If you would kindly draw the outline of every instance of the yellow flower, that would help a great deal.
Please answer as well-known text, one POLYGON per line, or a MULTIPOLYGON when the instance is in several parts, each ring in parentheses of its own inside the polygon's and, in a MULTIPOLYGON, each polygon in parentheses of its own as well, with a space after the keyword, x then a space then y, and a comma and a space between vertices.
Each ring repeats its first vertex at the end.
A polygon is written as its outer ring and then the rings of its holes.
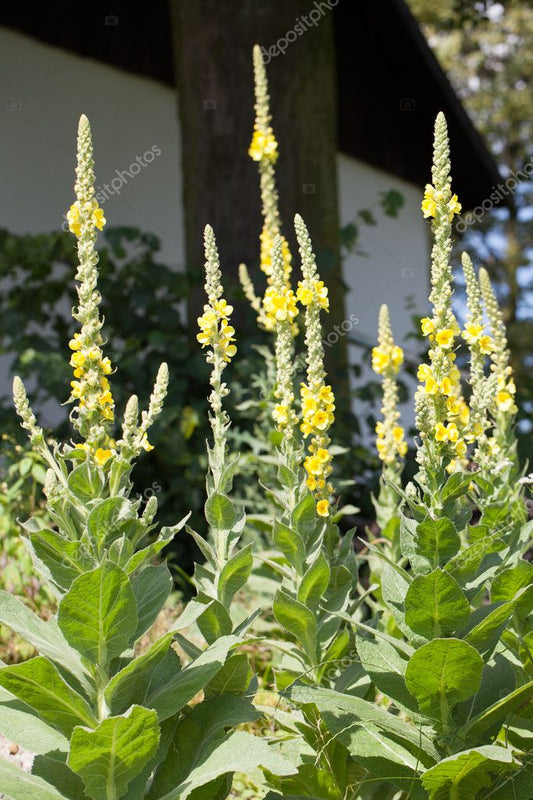
POLYGON ((435 325, 432 319, 426 317, 421 320, 421 330, 424 335, 429 335, 435 333, 435 325))
POLYGON ((389 355, 378 347, 374 347, 372 350, 372 369, 378 374, 382 374, 388 366, 389 362, 389 355))
POLYGON ((311 420, 311 425, 315 428, 319 430, 325 430, 328 426, 330 422, 330 417, 325 411, 319 410, 313 416, 311 420))
POLYGON ((459 458, 463 458, 466 455, 467 451, 467 445, 465 441, 461 439, 460 439, 456 442, 455 447, 455 451, 459 458))
POLYGON ((314 456, 310 456, 305 460, 304 465, 305 470, 311 475, 319 475, 322 471, 322 463, 318 457, 314 456))
POLYGON ((316 456, 322 464, 323 463, 327 463, 330 459, 330 455, 327 449, 323 448, 322 448, 317 451, 316 456))
POLYGON ((329 516, 329 504, 328 500, 324 499, 319 501, 316 505, 317 514, 320 516, 325 517, 329 516))
POLYGON ((94 455, 95 459, 99 465, 103 465, 111 458, 113 454, 112 450, 108 449, 98 448, 94 455))
POLYGON ((140 443, 142 448, 147 452, 148 452, 154 449, 153 445, 148 441, 147 433, 145 432, 143 435, 140 443))
POLYGON ((514 411, 516 407, 512 396, 509 392, 505 391, 501 391, 497 393, 496 400, 497 405, 499 409, 504 412, 514 411))
POLYGON ((417 376, 418 380, 424 382, 433 377, 432 370, 430 366, 426 364, 422 364, 418 366, 417 376))
POLYGON ((82 344, 80 340, 80 333, 75 333, 73 337, 69 342, 69 348, 75 351, 80 349, 82 346, 82 344))
POLYGON ((100 208, 96 208, 93 212, 91 216, 91 220, 95 226, 101 231, 102 231, 106 223, 106 219, 105 219, 103 210, 100 208))
POLYGON ((452 220, 454 215, 460 213, 462 209, 462 205, 458 202, 458 197, 455 193, 450 200, 447 205, 448 211, 448 217, 450 221, 452 220))
POLYGON ((278 155, 277 148, 278 147, 276 139, 271 131, 265 132, 255 129, 248 152, 251 158, 256 161, 260 161, 264 158, 267 158, 274 163, 277 159, 278 155))
POLYGON ((427 379, 424 389, 424 393, 433 395, 437 393, 438 389, 438 384, 433 377, 427 379))
POLYGON ((78 237, 81 235, 81 223, 79 209, 77 203, 73 203, 70 208, 66 215, 69 226, 70 231, 78 237))
POLYGON ((313 294, 312 290, 306 287, 299 281, 297 292, 297 299, 302 305, 306 306, 310 305, 313 299, 313 294))
POLYGON ((436 193, 434 188, 431 184, 426 184, 425 189, 424 197, 421 206, 424 218, 435 217, 436 213, 436 193))
POLYGON ((309 476, 306 480, 306 484, 308 488, 312 491, 315 491, 317 487, 317 482, 315 477, 313 476, 309 476))
POLYGON ((446 328, 436 333, 435 337, 436 341, 441 347, 446 348, 453 346, 454 336, 454 332, 451 328, 446 328))
POLYGON ((403 350, 398 346, 394 346, 391 352, 391 356, 390 356, 392 364, 397 371, 403 362, 404 357, 403 350))
POLYGON ((442 422, 438 422, 435 427, 435 437, 436 441, 443 442, 449 441, 453 443, 457 441, 459 437, 459 433, 457 427, 455 423, 451 422, 446 426, 442 422))
POLYGON ((279 404, 275 406, 275 407, 272 413, 272 416, 275 422, 282 425, 286 425, 288 422, 288 410, 286 406, 279 404))
POLYGON ((70 364, 75 367, 80 367, 84 364, 86 359, 84 354, 78 351, 73 353, 70 360, 70 364))
POLYGON ((395 426, 392 431, 394 440, 398 443, 402 443, 404 436, 404 431, 402 427, 400 426, 395 426))
POLYGON ((492 339, 489 335, 485 335, 480 337, 478 343, 481 353, 489 356, 492 352, 492 339))
POLYGON ((112 367, 110 359, 107 356, 100 361, 100 368, 105 375, 109 375, 112 371, 112 367))
POLYGON ((482 333, 483 329, 482 325, 473 323, 469 323, 465 325, 465 329, 463 335, 466 341, 471 344, 475 343, 478 340, 482 333))
POLYGON ((453 386, 451 381, 449 377, 444 377, 440 384, 440 389, 442 394, 446 396, 450 396, 453 392, 453 386))

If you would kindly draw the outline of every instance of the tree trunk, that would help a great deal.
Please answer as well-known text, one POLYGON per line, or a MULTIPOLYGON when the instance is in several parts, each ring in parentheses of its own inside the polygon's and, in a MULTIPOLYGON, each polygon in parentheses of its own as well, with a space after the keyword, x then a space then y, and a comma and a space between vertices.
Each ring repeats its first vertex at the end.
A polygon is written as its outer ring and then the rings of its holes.
MULTIPOLYGON (((259 238, 261 227, 258 169, 247 153, 253 129, 254 111, 252 48, 255 42, 265 47, 274 131, 279 143, 280 157, 276 165, 283 231, 290 244, 297 275, 299 271, 293 224, 294 213, 301 213, 309 229, 317 256, 318 267, 330 290, 331 312, 324 321, 326 334, 345 319, 344 296, 338 241, 339 224, 336 163, 337 142, 336 79, 331 5, 324 0, 311 6, 308 0, 234 0, 222 3, 218 0, 170 0, 179 113, 182 133, 186 254, 188 271, 194 285, 189 304, 190 319, 194 319, 204 302, 201 281, 203 261, 203 228, 207 222, 213 226, 218 242, 225 284, 230 291, 238 284, 237 270, 240 262, 246 263, 261 294, 264 287, 264 276, 258 274, 259 238), (312 9, 315 25, 309 20, 312 9)), ((349 407, 346 340, 341 336, 335 347, 327 348, 327 367, 338 396, 339 411, 346 412, 349 407)), ((243 307, 238 310, 238 322, 252 315, 243 307)))

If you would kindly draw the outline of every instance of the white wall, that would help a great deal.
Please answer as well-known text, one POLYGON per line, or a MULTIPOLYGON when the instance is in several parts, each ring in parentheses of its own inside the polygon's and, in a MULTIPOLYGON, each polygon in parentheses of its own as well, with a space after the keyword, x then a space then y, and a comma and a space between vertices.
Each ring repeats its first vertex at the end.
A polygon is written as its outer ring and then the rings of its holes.
POLYGON ((97 185, 110 184, 119 171, 129 170, 135 159, 156 146, 162 153, 130 179, 126 174, 119 194, 110 195, 104 206, 109 225, 133 224, 158 235, 162 242, 162 261, 179 267, 184 261, 183 213, 177 199, 182 191, 179 163, 181 149, 174 92, 157 83, 41 43, 31 38, 0 27, 0 224, 14 232, 44 232, 59 228, 74 197, 77 122, 81 113, 85 113, 91 122, 95 151, 97 185))
MULTIPOLYGON (((379 309, 382 303, 388 304, 395 339, 405 350, 407 356, 417 360, 413 341, 406 340, 406 334, 413 330, 411 319, 413 314, 424 315, 428 306, 429 278, 429 246, 428 223, 423 219, 420 207, 423 192, 420 188, 341 153, 338 160, 339 195, 341 222, 343 226, 356 219, 357 212, 362 209, 370 209, 377 222, 374 227, 358 222, 359 235, 357 245, 364 255, 351 254, 344 261, 344 278, 349 290, 346 300, 348 317, 358 320, 348 335, 359 338, 373 345, 376 343, 379 309), (392 189, 400 192, 405 200, 396 218, 387 217, 379 206, 380 193, 392 189)), ((362 349, 351 344, 350 355, 352 363, 360 361, 362 349)), ((405 424, 413 423, 412 406, 402 409, 405 424)), ((352 380, 352 385, 360 387, 372 374, 369 369, 356 381, 352 380)), ((354 405, 355 412, 361 412, 361 404, 358 400, 354 405)))
MULTIPOLYGON (((0 27, 0 225, 16 233, 45 232, 57 229, 64 223, 64 215, 73 200, 77 120, 85 112, 91 121, 95 146, 97 187, 122 183, 117 193, 110 194, 103 205, 109 225, 133 225, 156 234, 162 241, 161 261, 180 270, 184 263, 182 188, 180 169, 181 146, 174 91, 160 84, 38 42, 39 41, 0 27), (131 170, 131 164, 155 147, 161 151, 148 166, 131 170), (126 170, 139 173, 119 180, 117 172, 126 170)), ((425 309, 427 294, 428 247, 427 230, 420 213, 421 189, 340 154, 338 161, 341 218, 344 225, 354 219, 358 210, 370 207, 379 222, 375 228, 361 225, 359 243, 368 257, 351 255, 344 264, 345 278, 349 287, 348 314, 359 321, 350 333, 375 341, 379 305, 388 302, 396 335, 401 343, 411 324, 405 301, 412 296, 419 312, 425 309), (395 188, 403 194, 406 203, 397 220, 384 216, 377 203, 379 192, 395 188)), ((5 370, 0 369, 0 392, 8 392, 8 383, 5 370)), ((353 357, 359 359, 359 350, 352 348, 353 357)))

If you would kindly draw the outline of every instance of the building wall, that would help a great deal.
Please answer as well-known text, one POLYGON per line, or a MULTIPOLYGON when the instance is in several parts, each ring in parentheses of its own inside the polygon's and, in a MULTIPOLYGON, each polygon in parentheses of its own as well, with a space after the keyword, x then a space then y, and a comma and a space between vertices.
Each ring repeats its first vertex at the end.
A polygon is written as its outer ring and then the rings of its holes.
MULTIPOLYGON (((133 225, 156 234, 162 242, 161 260, 179 270, 184 263, 183 209, 178 201, 182 192, 180 169, 181 147, 174 92, 168 87, 41 43, 8 29, 0 28, 0 184, 0 225, 18 233, 51 231, 61 226, 73 196, 77 120, 83 111, 91 121, 95 143, 96 177, 100 197, 109 225, 133 225)), ((412 298, 418 311, 424 310, 427 293, 427 232, 419 211, 420 189, 341 154, 338 163, 342 224, 350 222, 361 208, 371 208, 379 223, 376 227, 361 226, 358 244, 367 255, 350 255, 345 262, 345 278, 350 290, 347 298, 348 318, 354 323, 350 334, 374 342, 379 304, 388 301, 397 338, 402 341, 410 326, 408 299, 412 298), (377 205, 379 192, 395 188, 403 194, 406 204, 397 219, 386 218, 377 205)), ((4 358, 4 369, 0 376, 0 392, 9 390, 4 358)), ((360 352, 352 347, 353 358, 360 359, 360 352)))

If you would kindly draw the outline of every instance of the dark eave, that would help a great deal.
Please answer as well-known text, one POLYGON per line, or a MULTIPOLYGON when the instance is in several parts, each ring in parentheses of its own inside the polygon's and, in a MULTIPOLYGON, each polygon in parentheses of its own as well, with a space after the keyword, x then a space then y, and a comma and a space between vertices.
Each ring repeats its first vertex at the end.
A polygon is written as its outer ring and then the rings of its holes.
POLYGON ((432 137, 434 121, 438 112, 443 111, 447 119, 451 143, 453 185, 465 209, 472 209, 490 195, 492 188, 500 179, 497 167, 403 0, 373 0, 369 2, 340 1, 334 12, 339 94, 339 146, 341 151, 420 186, 431 181, 432 137))
MULTIPOLYGON (((500 180, 497 168, 403 0, 339 0, 333 11, 337 56, 339 121, 339 150, 421 187, 430 180, 432 129, 437 111, 444 110, 450 130, 454 186, 466 210, 478 206, 500 180)), ((97 0, 85 8, 74 3, 58 2, 45 6, 38 2, 5 3, 0 12, 0 25, 13 28, 44 42, 155 80, 170 86, 174 84, 169 13, 167 0, 153 0, 148 4, 103 3, 97 0)))

